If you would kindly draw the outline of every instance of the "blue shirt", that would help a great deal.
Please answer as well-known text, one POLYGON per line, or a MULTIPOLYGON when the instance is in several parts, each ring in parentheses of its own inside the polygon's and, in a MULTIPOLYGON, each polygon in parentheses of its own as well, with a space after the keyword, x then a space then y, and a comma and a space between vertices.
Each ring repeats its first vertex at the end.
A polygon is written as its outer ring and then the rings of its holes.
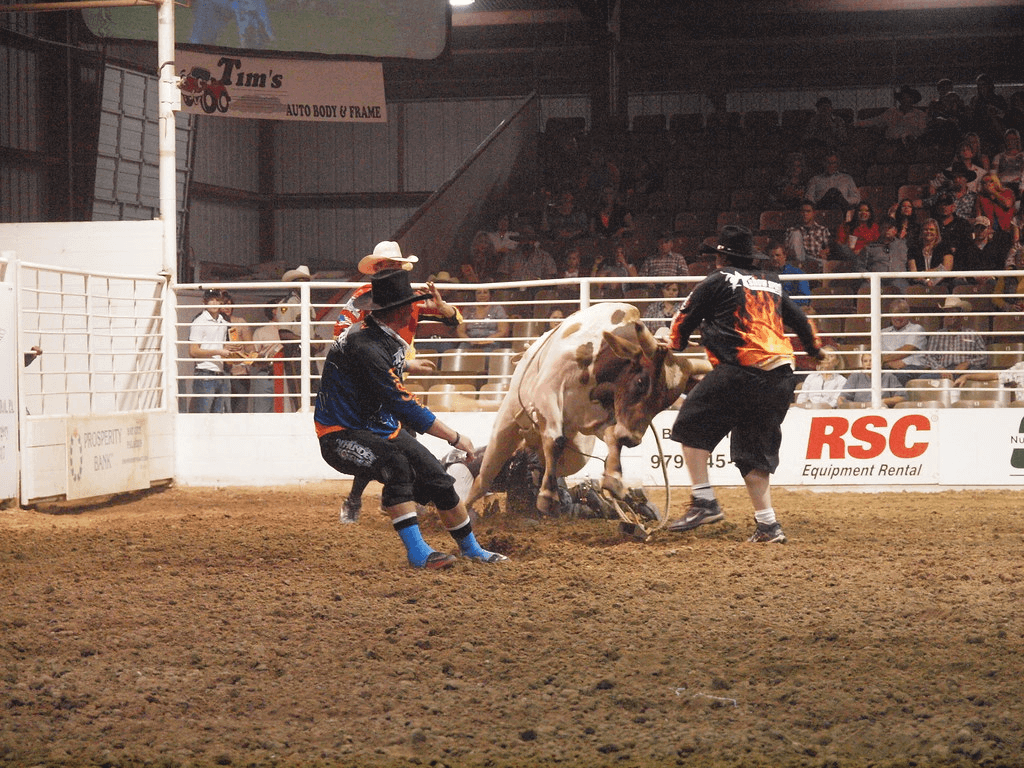
MULTIPOLYGON (((811 294, 810 286, 808 280, 799 280, 797 281, 783 281, 782 285, 786 293, 793 299, 794 303, 800 306, 804 306, 810 303, 809 298, 811 294)), ((779 273, 781 275, 807 274, 804 271, 788 263, 787 262, 779 273)))

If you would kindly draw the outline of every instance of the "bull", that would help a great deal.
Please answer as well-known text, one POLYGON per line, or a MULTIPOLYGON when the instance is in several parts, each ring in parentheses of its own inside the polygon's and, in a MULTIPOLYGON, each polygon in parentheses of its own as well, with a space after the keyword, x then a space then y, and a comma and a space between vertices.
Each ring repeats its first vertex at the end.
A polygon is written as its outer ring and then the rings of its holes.
POLYGON ((709 362, 675 355, 658 342, 642 322, 638 308, 626 303, 600 303, 576 312, 532 344, 519 361, 511 379, 509 392, 500 405, 479 473, 467 498, 467 506, 484 496, 499 471, 516 451, 523 447, 539 454, 545 470, 537 498, 537 510, 546 513, 558 507, 557 479, 580 471, 588 460, 598 435, 608 447, 601 487, 620 500, 624 494, 621 470, 621 447, 637 447, 654 416, 672 404, 684 392, 691 375, 710 371, 709 362))

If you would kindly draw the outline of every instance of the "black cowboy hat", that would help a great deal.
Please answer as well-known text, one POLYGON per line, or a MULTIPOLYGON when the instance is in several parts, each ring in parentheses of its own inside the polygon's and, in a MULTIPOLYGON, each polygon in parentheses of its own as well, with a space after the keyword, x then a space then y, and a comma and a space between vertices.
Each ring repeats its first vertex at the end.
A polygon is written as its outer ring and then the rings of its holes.
POLYGON ((720 232, 718 243, 714 245, 702 244, 699 249, 701 253, 710 253, 754 260, 766 260, 770 258, 765 254, 754 249, 753 236, 748 228, 738 225, 725 225, 720 232))
POLYGON ((948 180, 953 180, 956 175, 964 176, 968 183, 973 182, 977 177, 976 172, 969 170, 962 161, 955 161, 949 169, 943 170, 943 174, 948 180))
POLYGON ((895 93, 895 98, 897 101, 901 99, 901 96, 907 96, 911 104, 916 104, 920 102, 922 98, 920 92, 913 88, 903 84, 895 93))
POLYGON ((411 287, 407 270, 402 269, 383 271, 371 277, 371 290, 357 297, 353 302, 353 306, 359 310, 374 311, 390 309, 430 298, 430 294, 425 292, 414 292, 411 287))

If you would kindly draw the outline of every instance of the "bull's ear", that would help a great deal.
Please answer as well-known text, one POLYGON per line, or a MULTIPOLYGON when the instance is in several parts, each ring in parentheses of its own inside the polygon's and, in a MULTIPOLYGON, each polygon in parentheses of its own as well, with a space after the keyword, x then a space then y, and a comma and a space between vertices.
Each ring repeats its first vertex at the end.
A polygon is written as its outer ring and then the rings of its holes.
POLYGON ((642 353, 642 349, 639 345, 618 336, 608 331, 603 331, 603 337, 610 350, 617 356, 624 359, 637 360, 642 353))
POLYGON ((658 346, 657 341, 646 325, 640 321, 634 324, 638 342, 646 357, 653 359, 658 346))

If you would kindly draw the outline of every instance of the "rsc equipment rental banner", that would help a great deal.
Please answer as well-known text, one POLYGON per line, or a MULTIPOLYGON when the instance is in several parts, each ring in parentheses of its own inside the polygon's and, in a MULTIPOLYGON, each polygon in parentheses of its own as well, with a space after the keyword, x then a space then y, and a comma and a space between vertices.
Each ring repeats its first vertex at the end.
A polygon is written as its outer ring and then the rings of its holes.
POLYGON ((182 112, 232 117, 329 122, 387 123, 387 116, 382 64, 378 62, 334 61, 303 61, 273 58, 260 58, 222 53, 208 54, 190 51, 177 51, 176 58, 182 112))

